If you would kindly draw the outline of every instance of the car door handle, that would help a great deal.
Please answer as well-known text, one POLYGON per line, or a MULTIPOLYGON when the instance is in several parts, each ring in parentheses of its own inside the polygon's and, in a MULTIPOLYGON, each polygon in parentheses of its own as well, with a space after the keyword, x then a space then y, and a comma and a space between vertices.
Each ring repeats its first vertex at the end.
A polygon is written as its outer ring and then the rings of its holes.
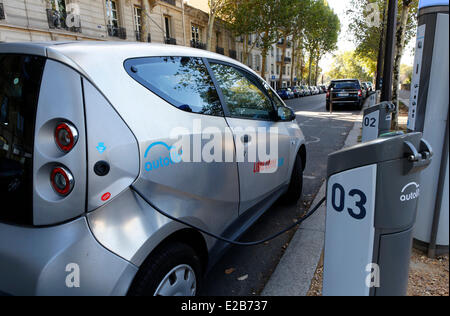
POLYGON ((241 138, 241 140, 243 143, 247 143, 251 142, 251 136, 247 135, 243 135, 241 138))

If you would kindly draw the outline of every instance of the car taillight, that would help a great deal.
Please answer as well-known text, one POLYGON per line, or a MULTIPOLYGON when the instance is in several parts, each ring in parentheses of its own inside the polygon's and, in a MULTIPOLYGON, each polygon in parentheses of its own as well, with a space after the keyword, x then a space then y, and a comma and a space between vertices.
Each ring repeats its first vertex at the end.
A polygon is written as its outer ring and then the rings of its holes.
POLYGON ((53 188, 58 194, 62 196, 66 196, 72 191, 74 184, 74 179, 70 171, 67 169, 63 167, 56 167, 52 170, 50 178, 51 184, 53 188))
POLYGON ((359 90, 358 92, 358 96, 362 96, 362 90, 359 90))
POLYGON ((69 152, 73 149, 77 142, 78 138, 78 133, 76 128, 72 125, 68 123, 63 122, 58 124, 55 130, 55 141, 59 149, 65 153, 69 152))

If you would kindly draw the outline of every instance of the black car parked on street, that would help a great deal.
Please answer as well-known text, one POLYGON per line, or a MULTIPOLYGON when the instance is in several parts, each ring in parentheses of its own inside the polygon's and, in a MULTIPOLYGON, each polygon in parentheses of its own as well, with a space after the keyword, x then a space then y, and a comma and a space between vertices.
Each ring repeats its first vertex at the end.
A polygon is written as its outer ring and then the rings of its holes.
POLYGON ((356 109, 361 110, 364 102, 364 98, 361 84, 358 79, 344 79, 340 80, 332 80, 328 89, 326 99, 326 108, 329 112, 330 106, 331 101, 335 110, 338 106, 349 105, 353 105, 356 109))

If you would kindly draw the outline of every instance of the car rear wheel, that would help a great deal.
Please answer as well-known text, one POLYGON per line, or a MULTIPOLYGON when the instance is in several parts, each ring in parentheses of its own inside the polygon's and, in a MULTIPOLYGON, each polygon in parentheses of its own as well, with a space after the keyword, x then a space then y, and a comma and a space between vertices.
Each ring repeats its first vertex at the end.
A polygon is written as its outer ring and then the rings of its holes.
POLYGON ((285 203, 292 204, 296 203, 300 198, 302 193, 303 181, 303 166, 302 159, 300 154, 298 154, 294 165, 288 190, 285 194, 282 199, 285 203))
POLYGON ((159 249, 146 260, 136 276, 130 289, 128 295, 133 296, 195 296, 198 292, 199 285, 201 280, 201 261, 199 257, 193 249, 187 245, 179 242, 172 242, 159 249))

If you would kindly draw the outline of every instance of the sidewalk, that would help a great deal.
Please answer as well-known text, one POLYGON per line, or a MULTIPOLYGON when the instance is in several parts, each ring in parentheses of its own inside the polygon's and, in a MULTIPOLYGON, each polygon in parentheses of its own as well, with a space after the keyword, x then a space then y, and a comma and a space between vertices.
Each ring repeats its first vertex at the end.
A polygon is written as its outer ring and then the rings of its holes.
MULTIPOLYGON (((323 251, 325 236, 325 223, 326 207, 324 203, 313 216, 302 224, 296 232, 289 245, 286 251, 261 294, 263 296, 306 296, 310 288, 310 286, 323 251)), ((361 133, 362 122, 355 122, 353 128, 348 135, 343 148, 352 146, 358 143, 358 139, 361 133)), ((311 205, 314 206, 326 195, 326 181, 324 181, 315 199, 311 205)), ((367 99, 364 109, 367 105, 370 99, 367 99)))

